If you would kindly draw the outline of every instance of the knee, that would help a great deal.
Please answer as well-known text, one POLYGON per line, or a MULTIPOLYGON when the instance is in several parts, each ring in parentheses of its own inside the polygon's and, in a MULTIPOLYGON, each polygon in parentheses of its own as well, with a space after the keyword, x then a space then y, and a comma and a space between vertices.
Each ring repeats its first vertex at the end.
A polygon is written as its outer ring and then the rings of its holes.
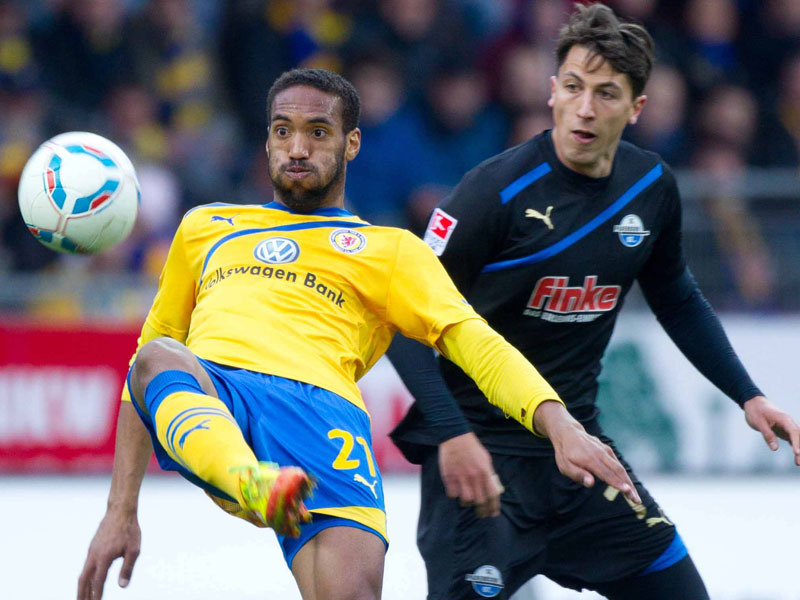
POLYGON ((137 352, 135 361, 131 371, 130 378, 131 390, 137 403, 142 407, 144 400, 144 392, 147 386, 154 377, 164 371, 169 369, 184 368, 189 350, 183 344, 171 338, 161 337, 148 342, 137 352))

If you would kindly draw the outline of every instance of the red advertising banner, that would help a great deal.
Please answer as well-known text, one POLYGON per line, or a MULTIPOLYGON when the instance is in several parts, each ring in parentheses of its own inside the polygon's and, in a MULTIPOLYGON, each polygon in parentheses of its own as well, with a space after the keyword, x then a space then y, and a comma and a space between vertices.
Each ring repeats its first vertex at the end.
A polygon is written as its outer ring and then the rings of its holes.
MULTIPOLYGON (((65 327, 0 321, 0 472, 109 472, 113 463, 114 435, 120 395, 130 358, 136 346, 138 329, 87 325, 65 327)), ((408 470, 414 468, 406 462, 388 438, 388 433, 401 418, 412 399, 387 361, 381 361, 363 381, 361 385, 365 401, 371 413, 375 457, 384 471, 408 470)))
POLYGON ((138 330, 92 326, 68 327, 0 322, 0 470, 8 472, 59 471, 107 471, 112 464, 115 426, 120 394, 130 357, 135 349, 138 330))

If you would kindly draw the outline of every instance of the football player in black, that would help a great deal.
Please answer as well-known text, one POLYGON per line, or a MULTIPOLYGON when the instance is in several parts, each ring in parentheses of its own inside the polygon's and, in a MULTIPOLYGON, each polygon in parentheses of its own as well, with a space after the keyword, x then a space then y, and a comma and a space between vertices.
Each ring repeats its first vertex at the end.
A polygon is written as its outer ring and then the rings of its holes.
MULTIPOLYGON (((770 448, 777 449, 778 437, 789 441, 800 466, 800 430, 792 418, 766 399, 749 377, 687 267, 681 244, 681 205, 674 175, 657 155, 620 140, 625 125, 636 123, 647 100, 643 93, 652 65, 653 41, 642 26, 622 22, 603 4, 580 6, 561 30, 557 46, 558 72, 550 81, 554 128, 475 167, 432 215, 425 236, 466 298, 489 323, 528 358, 551 383, 585 430, 613 447, 598 425, 595 401, 601 360, 626 293, 637 280, 651 309, 674 342, 703 375, 743 408, 747 423, 762 434, 770 448)), ((706 600, 708 593, 673 523, 626 464, 642 503, 632 503, 612 488, 568 475, 551 441, 533 437, 516 422, 488 404, 474 384, 451 363, 441 360, 441 374, 430 351, 413 341, 398 338, 388 354, 417 401, 392 436, 409 459, 422 465, 422 499, 417 542, 427 566, 430 600, 488 597, 507 598, 535 574, 542 574, 565 587, 594 590, 614 600, 706 600), (481 519, 478 515, 497 514, 497 474, 505 489, 500 517, 481 519), (443 410, 442 398, 450 396, 451 410, 443 410)))

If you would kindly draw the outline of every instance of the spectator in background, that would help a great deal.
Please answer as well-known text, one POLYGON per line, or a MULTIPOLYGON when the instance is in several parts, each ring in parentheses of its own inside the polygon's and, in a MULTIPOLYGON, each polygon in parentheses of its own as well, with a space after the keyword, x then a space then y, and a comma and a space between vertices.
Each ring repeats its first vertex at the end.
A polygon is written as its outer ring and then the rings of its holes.
POLYGON ((28 31, 25 16, 18 4, 11 2, 0 3, 0 89, 7 91, 28 91, 40 87, 40 77, 39 68, 34 59, 34 51, 31 38, 28 31))
POLYGON ((681 3, 655 0, 616 0, 608 3, 619 14, 641 24, 648 28, 656 44, 656 64, 663 63, 675 65, 679 64, 686 67, 688 63, 688 56, 687 41, 682 30, 684 29, 683 17, 680 13, 681 3))
POLYGON ((656 65, 645 90, 648 100, 648 109, 635 128, 628 128, 625 133, 625 137, 637 145, 651 149, 661 155, 667 162, 676 167, 686 166, 689 159, 689 138, 686 126, 686 108, 688 91, 684 78, 677 69, 666 65, 656 65))
MULTIPOLYGON (((246 147, 239 154, 239 164, 250 165, 252 156, 262 156, 264 142, 267 130, 266 111, 264 104, 264 92, 281 73, 291 68, 292 64, 291 50, 285 36, 274 28, 268 19, 267 0, 230 0, 225 3, 219 38, 219 54, 222 74, 229 101, 239 123, 246 147)), ((246 176, 246 172, 238 175, 246 176)))
POLYGON ((54 262, 57 256, 36 241, 29 233, 19 214, 16 192, 21 171, 27 159, 45 137, 46 102, 41 85, 39 68, 35 61, 33 45, 21 7, 17 3, 5 2, 0 5, 0 272, 8 270, 21 271, 34 271, 54 262))
POLYGON ((508 135, 508 121, 498 106, 489 102, 487 85, 484 77, 478 70, 464 61, 452 62, 442 62, 432 74, 426 86, 426 113, 430 183, 427 188, 416 193, 411 205, 411 228, 420 232, 434 207, 460 180, 463 174, 482 161, 505 148, 508 135))
POLYGON ((169 163, 171 149, 168 129, 159 120, 158 98, 141 84, 132 83, 119 86, 111 90, 105 103, 105 119, 103 128, 113 140, 123 148, 135 164, 146 162, 169 163))
POLYGON ((780 75, 782 60, 800 49, 800 2, 793 0, 766 0, 752 3, 748 11, 746 2, 741 20, 743 32, 740 49, 752 88, 759 95, 761 100, 772 102, 778 92, 777 85, 780 75))
POLYGON ((39 91, 17 92, 2 89, 0 93, 0 271, 35 271, 54 263, 58 256, 38 242, 29 232, 20 215, 17 198, 17 189, 22 168, 29 157, 45 138, 45 125, 46 109, 43 95, 39 91))
POLYGON ((774 268, 756 218, 743 195, 743 173, 751 153, 761 151, 754 143, 758 122, 758 106, 754 94, 746 88, 731 84, 722 84, 710 90, 696 116, 697 148, 690 165, 713 178, 701 203, 708 214, 724 262, 728 266, 732 283, 741 301, 751 307, 763 307, 771 302, 774 289, 774 268))
POLYGON ((508 50, 503 59, 499 84, 498 96, 503 108, 510 112, 512 116, 532 110, 545 110, 550 93, 549 84, 549 76, 556 71, 556 64, 554 54, 542 48, 529 44, 520 44, 508 50))
POLYGON ((288 47, 289 57, 292 65, 313 68, 324 68, 341 72, 343 67, 339 51, 341 46, 347 42, 351 34, 353 25, 349 15, 336 9, 332 0, 274 0, 266 4, 267 19, 273 29, 280 33, 284 38, 288 47))
POLYGON ((711 219, 712 226, 722 260, 727 266, 736 294, 732 297, 718 299, 717 304, 721 309, 735 307, 743 302, 749 308, 765 308, 773 302, 775 290, 775 269, 756 218, 742 194, 742 181, 746 164, 742 150, 733 145, 721 143, 712 139, 698 149, 693 156, 692 166, 713 178, 702 203, 711 219))
POLYGON ((424 95, 424 87, 442 57, 460 57, 469 55, 469 50, 474 48, 469 34, 457 5, 448 4, 441 0, 378 0, 376 9, 365 12, 357 23, 345 53, 348 58, 362 56, 374 48, 387 48, 400 60, 399 68, 403 78, 403 84, 410 101, 415 102, 421 100, 424 95))
POLYGON ((167 167, 171 158, 170 132, 158 121, 158 98, 147 91, 143 85, 131 84, 118 87, 112 91, 106 104, 106 120, 103 130, 124 149, 136 166, 142 192, 142 197, 136 224, 130 236, 122 243, 95 259, 98 268, 144 274, 156 281, 170 241, 184 208, 182 184, 175 172, 167 167))
POLYGON ((707 141, 729 147, 745 161, 754 149, 753 144, 758 123, 758 106, 754 94, 746 88, 732 84, 720 84, 707 93, 700 108, 695 115, 698 141, 702 144, 707 141))
POLYGON ((349 68, 348 78, 360 93, 362 106, 360 126, 364 143, 358 159, 348 166, 346 197, 354 212, 371 223, 404 227, 409 227, 408 203, 415 189, 428 181, 427 170, 432 166, 430 158, 426 158, 427 148, 426 132, 421 116, 413 105, 406 102, 401 73, 397 68, 398 62, 393 55, 375 51, 349 68))
MULTIPOLYGON (((567 4, 562 0, 524 0, 517 3, 512 27, 503 35, 498 37, 488 48, 482 49, 478 56, 478 63, 485 72, 494 97, 500 97, 502 86, 501 81, 505 74, 506 56, 521 46, 542 48, 544 53, 549 54, 552 43, 557 37, 559 27, 567 13, 567 4)), ((548 74, 553 72, 552 68, 548 74)))
POLYGON ((122 0, 63 0, 56 12, 35 26, 32 32, 36 59, 41 70, 43 83, 52 96, 51 115, 55 120, 55 129, 59 131, 86 129, 90 119, 86 115, 96 113, 112 88, 131 79, 133 75, 131 70, 133 49, 127 28, 128 24, 122 0))
POLYGON ((795 53, 786 60, 781 67, 777 98, 772 107, 764 116, 759 134, 760 139, 769 139, 769 144, 762 144, 751 154, 751 161, 754 165, 766 167, 780 167, 797 169, 800 164, 800 53, 795 53))
POLYGON ((687 31, 689 53, 685 71, 693 91, 703 93, 715 85, 742 75, 736 42, 739 29, 739 16, 735 2, 731 0, 688 0, 685 11, 685 24, 687 31))
POLYGON ((184 184, 186 210, 197 204, 213 202, 224 196, 229 186, 229 176, 233 168, 235 140, 233 122, 220 108, 215 59, 208 34, 199 21, 195 6, 188 0, 152 0, 134 22, 132 37, 136 49, 135 62, 139 79, 155 96, 158 102, 160 120, 168 129, 171 166, 177 170, 184 184))

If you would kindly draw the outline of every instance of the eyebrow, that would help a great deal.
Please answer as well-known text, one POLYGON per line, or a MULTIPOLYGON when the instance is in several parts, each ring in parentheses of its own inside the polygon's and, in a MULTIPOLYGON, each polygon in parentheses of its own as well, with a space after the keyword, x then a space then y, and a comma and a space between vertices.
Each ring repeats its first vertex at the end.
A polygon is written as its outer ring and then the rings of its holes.
MULTIPOLYGON (((610 81, 601 82, 594 87, 612 87, 622 91, 622 87, 617 83, 609 80, 610 81)), ((564 74, 565 77, 571 77, 583 82, 585 81, 578 74, 573 71, 566 71, 564 74)))
MULTIPOLYGON (((330 119, 320 116, 311 118, 306 123, 313 124, 324 124, 328 125, 332 127, 335 125, 330 119)), ((279 121, 292 121, 288 116, 281 114, 274 114, 272 118, 272 122, 279 121)))

